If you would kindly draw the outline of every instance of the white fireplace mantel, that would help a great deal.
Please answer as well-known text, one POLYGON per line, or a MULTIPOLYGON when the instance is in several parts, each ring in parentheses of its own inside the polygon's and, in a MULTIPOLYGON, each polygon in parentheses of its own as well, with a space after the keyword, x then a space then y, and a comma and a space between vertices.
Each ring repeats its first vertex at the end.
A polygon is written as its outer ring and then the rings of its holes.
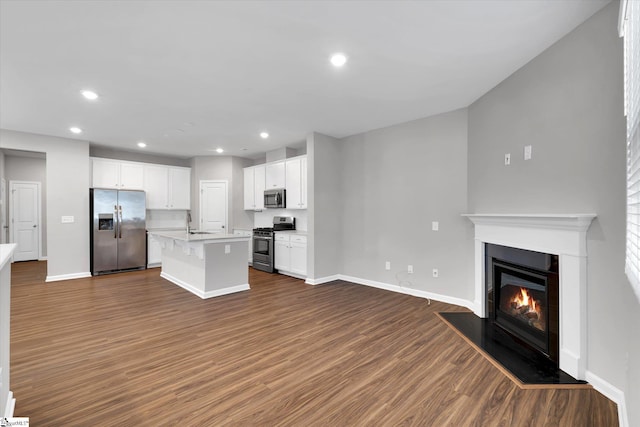
POLYGON ((560 353, 559 368, 578 379, 585 379, 587 352, 586 286, 587 282, 587 253, 586 234, 596 214, 462 214, 475 224, 475 268, 474 277, 475 287, 474 312, 481 317, 487 317, 486 308, 485 273, 485 243, 489 243, 540 252, 559 255, 560 353))

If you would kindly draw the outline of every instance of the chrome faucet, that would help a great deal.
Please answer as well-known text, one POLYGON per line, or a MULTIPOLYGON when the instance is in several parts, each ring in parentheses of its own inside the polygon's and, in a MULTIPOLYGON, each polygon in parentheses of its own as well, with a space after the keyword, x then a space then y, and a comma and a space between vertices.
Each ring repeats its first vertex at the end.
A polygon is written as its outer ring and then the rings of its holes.
POLYGON ((191 225, 190 225, 192 220, 190 211, 187 211, 186 220, 186 233, 189 234, 190 234, 191 230, 191 225))

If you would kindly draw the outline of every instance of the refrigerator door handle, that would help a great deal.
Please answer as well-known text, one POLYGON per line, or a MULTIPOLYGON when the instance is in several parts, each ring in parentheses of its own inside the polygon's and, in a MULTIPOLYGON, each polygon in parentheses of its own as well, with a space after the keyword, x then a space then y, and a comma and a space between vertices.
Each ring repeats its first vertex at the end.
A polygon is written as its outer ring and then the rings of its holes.
POLYGON ((114 232, 114 238, 117 238, 118 236, 118 208, 117 210, 118 206, 116 205, 114 205, 114 228, 113 226, 114 232))
POLYGON ((118 206, 119 210, 119 220, 118 224, 119 236, 120 240, 122 237, 122 206, 120 205, 118 206))

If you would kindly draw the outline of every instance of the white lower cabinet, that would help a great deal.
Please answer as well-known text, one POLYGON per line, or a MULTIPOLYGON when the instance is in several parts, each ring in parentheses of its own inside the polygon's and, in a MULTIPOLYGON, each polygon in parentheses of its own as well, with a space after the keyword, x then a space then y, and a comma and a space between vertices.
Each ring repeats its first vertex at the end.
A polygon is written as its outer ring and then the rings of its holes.
POLYGON ((288 233, 276 233, 274 245, 275 257, 274 266, 279 272, 296 276, 306 277, 307 273, 307 236, 288 233))

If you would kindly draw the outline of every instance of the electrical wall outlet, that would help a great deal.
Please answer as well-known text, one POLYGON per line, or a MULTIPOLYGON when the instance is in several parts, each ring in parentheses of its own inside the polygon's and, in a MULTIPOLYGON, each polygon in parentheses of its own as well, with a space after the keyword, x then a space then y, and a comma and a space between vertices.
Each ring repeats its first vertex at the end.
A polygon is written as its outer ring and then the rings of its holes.
POLYGON ((435 278, 439 277, 439 273, 438 269, 435 269, 435 267, 432 271, 432 276, 435 278))
POLYGON ((506 165, 510 165, 511 159, 510 153, 506 153, 504 159, 504 164, 506 165))
POLYGON ((408 265, 407 273, 408 272, 410 274, 411 274, 415 271, 413 271, 413 267, 412 265, 408 265))
POLYGON ((226 244, 224 248, 225 254, 229 254, 231 252, 231 248, 229 244, 226 244))
POLYGON ((390 261, 386 261, 385 264, 385 270, 389 270, 391 269, 391 265, 390 261))
POLYGON ((438 231, 439 229, 439 222, 437 221, 432 221, 432 231, 438 231))
POLYGON ((532 146, 530 145, 528 145, 524 147, 524 160, 530 160, 532 157, 532 146))

